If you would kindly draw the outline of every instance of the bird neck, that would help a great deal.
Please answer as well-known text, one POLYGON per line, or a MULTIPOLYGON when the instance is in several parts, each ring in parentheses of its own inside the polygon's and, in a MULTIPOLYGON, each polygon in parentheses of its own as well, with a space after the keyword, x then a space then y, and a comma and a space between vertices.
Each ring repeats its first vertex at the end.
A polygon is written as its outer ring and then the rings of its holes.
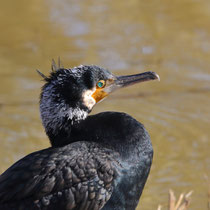
POLYGON ((72 126, 70 141, 72 142, 77 141, 92 141, 101 144, 104 148, 108 148, 112 149, 117 152, 119 152, 122 158, 133 160, 140 154, 142 155, 146 154, 146 155, 152 151, 152 147, 149 135, 148 134, 143 125, 127 114, 123 113, 115 112, 103 112, 98 114, 89 116, 84 120, 79 123, 72 126))
POLYGON ((60 101, 56 103, 56 97, 49 97, 49 95, 53 95, 54 96, 53 94, 47 94, 43 93, 41 96, 40 105, 40 113, 43 125, 45 129, 45 131, 49 138, 51 145, 54 147, 62 146, 68 144, 73 141, 72 140, 71 135, 72 128, 74 124, 78 124, 86 118, 88 114, 89 110, 80 108, 79 107, 75 105, 71 105, 71 106, 64 101, 60 101))

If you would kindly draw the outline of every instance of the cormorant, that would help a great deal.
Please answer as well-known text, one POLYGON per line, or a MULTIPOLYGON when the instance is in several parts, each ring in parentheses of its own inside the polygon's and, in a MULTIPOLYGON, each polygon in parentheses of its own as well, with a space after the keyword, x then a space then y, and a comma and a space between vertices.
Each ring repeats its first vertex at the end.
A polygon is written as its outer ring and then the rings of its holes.
POLYGON ((60 209, 65 210, 134 210, 137 205, 149 173, 152 161, 153 154, 153 150, 149 135, 143 125, 126 113, 112 112, 104 112, 97 114, 88 116, 94 105, 103 99, 115 90, 127 86, 140 82, 151 80, 159 79, 159 76, 153 72, 147 72, 134 75, 124 76, 115 76, 106 69, 92 65, 81 65, 81 66, 69 69, 61 68, 54 69, 48 78, 40 72, 45 81, 40 98, 40 109, 42 121, 46 132, 50 140, 52 147, 39 151, 30 154, 18 161, 4 172, 0 177, 0 210, 56 210, 60 209))

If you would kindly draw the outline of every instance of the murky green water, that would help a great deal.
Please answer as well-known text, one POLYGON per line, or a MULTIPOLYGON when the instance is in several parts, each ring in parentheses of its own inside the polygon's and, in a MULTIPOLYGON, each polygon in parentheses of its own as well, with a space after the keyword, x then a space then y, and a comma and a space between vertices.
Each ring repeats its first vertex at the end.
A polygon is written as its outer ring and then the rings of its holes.
POLYGON ((153 166, 138 209, 149 210, 157 208, 158 204, 166 204, 168 188, 172 188, 177 193, 194 190, 191 209, 207 209, 207 185, 204 179, 204 174, 210 174, 210 26, 210 0, 178 0, 174 1, 166 0, 150 0, 146 1, 134 0, 127 1, 95 0, 78 1, 34 0, 6 1, 0 0, 1 5, 0 10, 0 113, 0 172, 2 172, 13 163, 30 152, 49 146, 48 140, 44 133, 39 116, 38 105, 40 88, 42 83, 34 69, 41 69, 46 75, 50 67, 51 58, 61 57, 65 66, 70 67, 82 64, 95 64, 103 66, 118 74, 129 74, 150 70, 156 71, 161 76, 161 82, 150 82, 119 91, 94 108, 94 113, 106 110, 113 110, 127 112, 145 124, 151 136, 155 152, 153 166))

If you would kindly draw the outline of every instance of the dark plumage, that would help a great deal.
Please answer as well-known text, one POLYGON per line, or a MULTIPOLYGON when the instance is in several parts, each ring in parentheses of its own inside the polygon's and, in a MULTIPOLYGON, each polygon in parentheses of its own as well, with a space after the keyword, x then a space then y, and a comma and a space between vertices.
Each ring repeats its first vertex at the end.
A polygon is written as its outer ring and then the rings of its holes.
POLYGON ((53 71, 49 77, 42 75, 46 82, 42 90, 40 105, 41 116, 45 130, 53 147, 30 154, 17 162, 4 172, 0 177, 0 209, 4 210, 21 209, 42 209, 51 210, 55 209, 72 210, 96 210, 100 209, 107 210, 133 210, 136 208, 149 172, 152 161, 153 151, 149 136, 142 124, 141 124, 130 116, 124 113, 110 112, 104 112, 94 115, 87 116, 95 104, 114 90, 127 85, 146 80, 157 79, 158 77, 155 73, 151 72, 130 76, 116 77, 108 71, 102 68, 95 66, 82 66, 71 69, 67 69, 59 68, 53 71))

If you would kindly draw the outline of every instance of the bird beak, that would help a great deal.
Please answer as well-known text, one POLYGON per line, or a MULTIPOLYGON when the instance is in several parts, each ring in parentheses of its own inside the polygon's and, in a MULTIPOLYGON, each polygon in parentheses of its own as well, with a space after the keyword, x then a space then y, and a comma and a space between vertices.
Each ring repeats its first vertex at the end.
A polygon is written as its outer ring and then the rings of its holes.
POLYGON ((107 85, 104 89, 104 93, 105 92, 108 94, 118 89, 129 86, 142 82, 153 80, 157 80, 160 81, 160 79, 159 75, 154 72, 148 71, 149 72, 139 73, 141 74, 130 75, 122 76, 118 76, 114 79, 112 83, 108 84, 107 85))
POLYGON ((100 101, 110 94, 112 92, 123 87, 134 85, 134 84, 146 81, 155 80, 159 80, 160 82, 160 78, 159 75, 154 72, 148 71, 150 72, 146 72, 138 74, 133 75, 121 76, 117 76, 113 79, 107 80, 107 83, 105 87, 101 89, 96 90, 93 94, 92 97, 95 99, 96 103, 100 101))
POLYGON ((126 87, 134 84, 146 81, 155 80, 159 80, 160 82, 160 78, 159 75, 154 72, 148 71, 150 72, 146 72, 138 74, 125 76, 118 76, 115 82, 115 85, 120 88, 122 87, 126 87))

